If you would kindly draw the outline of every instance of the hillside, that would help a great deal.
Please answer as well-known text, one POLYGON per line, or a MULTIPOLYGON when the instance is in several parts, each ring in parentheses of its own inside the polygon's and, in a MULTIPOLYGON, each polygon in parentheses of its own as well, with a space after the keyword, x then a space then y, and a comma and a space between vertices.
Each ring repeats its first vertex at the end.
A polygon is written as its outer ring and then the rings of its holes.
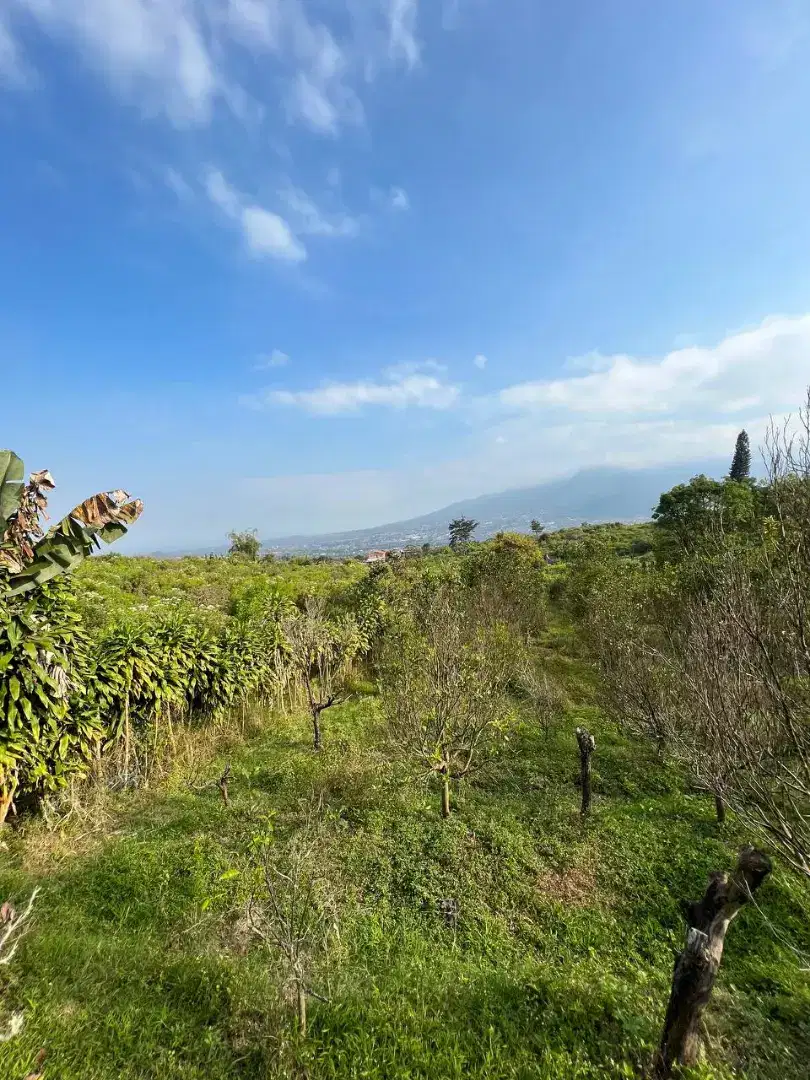
MULTIPOLYGON (((708 871, 728 865, 747 832, 715 824, 710 799, 685 791, 684 778, 643 742, 628 740, 593 707, 589 679, 567 627, 559 624, 544 635, 540 652, 569 697, 565 710, 544 729, 529 707, 510 751, 462 791, 450 821, 440 820, 433 791, 403 780, 400 765, 380 746, 380 707, 372 687, 357 683, 354 699, 327 715, 324 751, 313 754, 306 717, 251 710, 244 744, 233 726, 220 735, 218 750, 188 743, 161 788, 94 796, 55 829, 33 823, 15 835, 0 866, 0 893, 20 898, 42 884, 35 927, 24 943, 9 1000, 28 1012, 22 1036, 0 1046, 0 1076, 22 1080, 44 1046, 48 1080, 253 1080, 260 1077, 360 1080, 528 1080, 631 1080, 648 1060, 662 1024, 674 953, 681 943, 680 901, 701 895, 708 871), (318 897, 329 917, 308 975, 312 993, 307 1040, 293 1034, 293 1003, 278 956, 252 933, 245 907, 254 885, 257 835, 282 857, 303 833, 317 865, 318 897), (574 726, 585 721, 598 736, 594 813, 587 826, 579 820, 574 726), (227 764, 232 771, 230 805, 225 806, 215 783, 227 764), (442 916, 443 900, 458 906, 451 921, 442 916)), ((780 868, 762 901, 776 932, 765 933, 755 911, 742 916, 729 938, 721 984, 708 1018, 710 1063, 693 1075, 701 1080, 800 1080, 810 1047, 804 1010, 810 989, 785 941, 810 947, 798 883, 780 868)))
POLYGON ((690 463, 645 469, 594 468, 580 471, 571 476, 528 487, 513 489, 460 501, 414 518, 364 529, 313 536, 299 535, 270 539, 265 546, 273 552, 342 555, 378 548, 387 549, 411 545, 446 543, 448 521, 461 516, 471 517, 480 522, 476 537, 482 540, 500 531, 528 531, 531 520, 539 519, 550 529, 564 528, 584 522, 637 521, 648 519, 662 492, 698 473, 720 476, 729 464, 724 461, 707 460, 690 463))

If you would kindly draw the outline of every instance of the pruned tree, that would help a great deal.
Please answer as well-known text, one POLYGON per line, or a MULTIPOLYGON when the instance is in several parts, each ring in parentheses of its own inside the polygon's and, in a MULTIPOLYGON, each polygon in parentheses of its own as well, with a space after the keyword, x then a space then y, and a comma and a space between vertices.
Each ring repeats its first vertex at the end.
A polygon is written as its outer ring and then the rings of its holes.
POLYGON ((685 947, 676 960, 670 996, 660 1046, 654 1062, 653 1073, 655 1080, 669 1080, 676 1068, 697 1065, 699 1058, 701 1039, 700 1032, 702 1016, 710 1000, 722 959, 726 935, 731 922, 759 888, 771 870, 770 860, 762 853, 749 846, 740 853, 737 868, 730 877, 721 871, 712 873, 705 893, 700 902, 690 905, 687 912, 687 931, 685 947))
POLYGON ((475 530, 479 523, 473 519, 462 516, 450 522, 448 527, 449 533, 449 544, 452 549, 456 550, 470 541, 475 530))
POLYGON ((307 996, 317 996, 309 984, 314 956, 326 933, 326 910, 319 893, 321 882, 317 869, 317 851, 312 827, 307 826, 293 837, 282 853, 272 843, 262 846, 260 854, 260 885, 253 893, 248 903, 248 918, 252 929, 269 950, 276 952, 282 962, 287 983, 294 996, 299 1035, 303 1038, 307 1033, 307 996))
POLYGON ((460 599, 458 588, 445 584, 421 597, 413 609, 402 615, 398 634, 388 644, 383 663, 382 699, 393 744, 408 755, 425 777, 439 782, 442 817, 450 817, 450 782, 462 782, 492 758, 508 731, 512 711, 505 692, 512 666, 510 645, 504 627, 480 625, 460 599))
POLYGON ((634 735, 650 739, 662 755, 673 737, 668 704, 668 670, 660 663, 656 646, 659 640, 658 628, 652 613, 658 610, 651 588, 650 576, 639 566, 612 557, 598 567, 588 584, 589 594, 580 603, 585 615, 585 626, 591 649, 599 660, 600 672, 599 694, 604 709, 634 735))
POLYGON ((734 454, 729 474, 729 479, 736 482, 742 482, 750 478, 751 466, 751 453, 749 436, 746 431, 742 430, 737 437, 734 454))
POLYGON ((327 618, 323 599, 310 597, 306 600, 304 610, 283 618, 281 626, 287 649, 290 664, 303 690, 313 726, 313 742, 315 750, 320 750, 322 745, 321 716, 323 712, 342 701, 340 694, 347 666, 357 649, 356 627, 349 622, 339 624, 327 618))

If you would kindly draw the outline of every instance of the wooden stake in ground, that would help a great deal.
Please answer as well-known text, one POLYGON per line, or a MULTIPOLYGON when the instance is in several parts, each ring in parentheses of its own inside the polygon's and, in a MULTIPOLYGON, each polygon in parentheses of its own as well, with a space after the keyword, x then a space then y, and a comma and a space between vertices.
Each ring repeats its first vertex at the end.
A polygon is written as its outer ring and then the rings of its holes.
POLYGON ((228 786, 231 778, 231 766, 229 762, 225 768, 222 775, 217 782, 225 806, 230 807, 228 786))
POLYGON ((697 1064, 700 1047, 700 1021, 710 998, 722 958, 725 938, 730 923, 772 870, 771 861, 765 854, 751 847, 745 847, 740 854, 737 867, 730 877, 723 872, 711 873, 704 897, 688 909, 686 947, 677 957, 661 1043, 655 1060, 653 1076, 657 1080, 668 1080, 676 1066, 691 1066, 697 1064))
POLYGON ((592 799, 591 784, 591 756, 595 748, 595 738, 584 728, 577 727, 576 735, 579 746, 580 760, 581 789, 582 793, 581 813, 584 817, 589 813, 592 799))

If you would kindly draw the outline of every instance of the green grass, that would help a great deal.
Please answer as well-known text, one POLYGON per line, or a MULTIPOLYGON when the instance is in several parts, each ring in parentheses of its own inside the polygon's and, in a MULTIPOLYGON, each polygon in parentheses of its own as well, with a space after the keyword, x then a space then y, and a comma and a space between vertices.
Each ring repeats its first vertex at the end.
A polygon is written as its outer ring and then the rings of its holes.
MULTIPOLYGON (((232 806, 225 808, 215 787, 195 793, 179 782, 165 790, 115 796, 106 833, 87 837, 83 825, 67 821, 60 836, 35 823, 9 837, 0 872, 0 893, 22 900, 36 883, 43 886, 34 926, 12 967, 3 969, 4 1009, 24 1008, 27 1022, 20 1038, 0 1046, 0 1077, 22 1080, 43 1045, 48 1052, 45 1076, 54 1080, 183 1080, 302 1076, 314 1078, 614 1078, 633 1075, 647 1061, 659 1033, 674 956, 682 937, 680 903, 700 896, 708 870, 730 867, 743 836, 731 821, 722 831, 713 821, 710 800, 685 794, 682 778, 645 746, 626 741, 588 703, 588 674, 558 657, 574 707, 545 734, 532 721, 488 772, 459 793, 451 820, 439 819, 437 793, 415 783, 381 751, 377 701, 364 695, 324 715, 325 752, 313 754, 305 720, 268 718, 266 733, 232 754, 232 806), (318 820, 318 862, 337 922, 310 980, 325 1001, 311 1000, 310 1037, 298 1041, 277 961, 253 940, 244 920, 252 838, 271 824, 279 850, 314 812, 318 820), (586 824, 579 819, 573 726, 584 721, 597 736, 594 814, 586 824), (445 897, 459 901, 459 925, 448 928, 435 907, 445 897)), ((788 944, 810 952, 810 935, 800 882, 778 867, 757 897, 761 910, 745 910, 730 930, 724 963, 708 1020, 708 1059, 695 1076, 787 1080, 806 1076, 810 1050, 810 979, 788 944)), ((553 631, 542 647, 557 656, 561 631, 553 631)), ((206 775, 218 776, 222 761, 211 761, 206 775)))

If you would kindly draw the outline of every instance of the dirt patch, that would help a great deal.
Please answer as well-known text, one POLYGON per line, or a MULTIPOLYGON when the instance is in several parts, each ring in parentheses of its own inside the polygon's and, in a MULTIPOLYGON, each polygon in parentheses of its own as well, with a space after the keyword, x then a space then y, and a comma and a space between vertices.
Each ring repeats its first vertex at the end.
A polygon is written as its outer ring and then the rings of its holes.
POLYGON ((602 899, 599 895, 595 872, 589 866, 572 866, 561 871, 547 870, 538 875, 535 886, 544 896, 563 904, 576 907, 593 906, 602 899))

